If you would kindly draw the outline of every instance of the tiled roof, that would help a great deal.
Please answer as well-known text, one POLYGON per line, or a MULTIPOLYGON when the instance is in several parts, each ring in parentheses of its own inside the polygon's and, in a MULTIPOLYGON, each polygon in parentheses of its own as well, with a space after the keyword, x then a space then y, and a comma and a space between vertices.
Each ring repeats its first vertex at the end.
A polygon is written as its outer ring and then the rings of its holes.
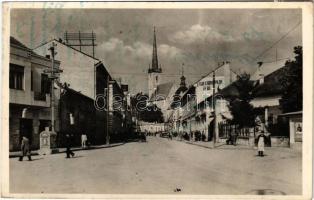
MULTIPOLYGON (((29 48, 21 42, 12 36, 10 36, 10 45, 12 44, 22 48, 23 49, 24 49, 29 52, 30 52, 31 55, 38 56, 42 58, 48 59, 50 58, 47 58, 44 56, 38 54, 31 49, 29 48)), ((55 62, 59 63, 61 61, 55 60, 55 62)))
POLYGON ((278 95, 282 94, 283 88, 282 84, 280 82, 280 78, 284 73, 285 68, 283 67, 279 69, 264 77, 264 83, 256 86, 252 92, 253 96, 256 97, 263 97, 267 96, 278 95))
POLYGON ((167 97, 169 95, 170 91, 174 84, 173 82, 166 82, 168 83, 164 83, 157 86, 157 90, 156 91, 152 96, 150 100, 150 101, 154 101, 165 100, 160 97, 167 97))
POLYGON ((21 47, 26 49, 31 50, 27 47, 22 43, 12 36, 10 36, 10 44, 13 44, 21 47))
POLYGON ((285 65, 286 59, 283 59, 276 62, 273 62, 263 63, 255 73, 251 76, 251 80, 259 80, 261 74, 265 76, 266 76, 276 71, 281 68, 285 65))
POLYGON ((236 82, 233 82, 233 83, 219 91, 218 93, 225 98, 238 97, 240 94, 239 90, 236 84, 236 82))

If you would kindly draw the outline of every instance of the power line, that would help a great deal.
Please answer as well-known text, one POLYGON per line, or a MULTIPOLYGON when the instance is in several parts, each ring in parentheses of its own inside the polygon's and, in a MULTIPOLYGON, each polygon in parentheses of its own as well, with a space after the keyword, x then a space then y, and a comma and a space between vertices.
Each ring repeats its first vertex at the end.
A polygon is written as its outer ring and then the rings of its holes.
POLYGON ((301 24, 301 21, 298 22, 298 23, 285 34, 278 40, 269 47, 267 48, 260 54, 254 59, 255 61, 262 56, 268 51, 271 49, 283 39, 288 35, 294 30, 301 24))
MULTIPOLYGON (((147 73, 140 73, 132 72, 134 73, 130 72, 132 73, 128 72, 111 72, 111 74, 120 75, 136 75, 143 76, 147 76, 147 73)), ((183 75, 179 74, 162 74, 162 76, 173 77, 179 77, 183 75)), ((185 73, 184 75, 192 76, 197 77, 203 76, 203 74, 191 74, 185 73)))

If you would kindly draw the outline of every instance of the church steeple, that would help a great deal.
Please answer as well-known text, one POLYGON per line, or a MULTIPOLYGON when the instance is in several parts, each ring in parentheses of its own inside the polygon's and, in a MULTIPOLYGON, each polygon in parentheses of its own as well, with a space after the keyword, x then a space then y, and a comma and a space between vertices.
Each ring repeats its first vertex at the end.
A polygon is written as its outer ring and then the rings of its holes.
POLYGON ((185 79, 186 81, 186 79, 184 75, 184 62, 182 65, 182 75, 180 79, 181 79, 180 86, 181 87, 186 87, 185 79))
POLYGON ((161 74, 162 72, 161 68, 158 63, 157 49, 156 32, 155 28, 154 26, 153 43, 152 62, 152 63, 148 70, 148 90, 149 98, 151 98, 153 94, 155 94, 158 89, 158 86, 161 82, 161 74))
POLYGON ((149 73, 154 72, 161 73, 161 71, 162 71, 160 66, 158 64, 157 46, 156 37, 156 31, 154 26, 153 44, 152 60, 152 64, 150 69, 149 67, 149 73))

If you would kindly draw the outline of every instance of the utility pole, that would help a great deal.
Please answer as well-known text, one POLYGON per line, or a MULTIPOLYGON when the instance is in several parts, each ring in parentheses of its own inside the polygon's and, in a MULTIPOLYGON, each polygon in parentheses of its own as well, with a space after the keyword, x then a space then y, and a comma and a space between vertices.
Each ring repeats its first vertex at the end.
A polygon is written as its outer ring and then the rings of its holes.
POLYGON ((54 79, 58 77, 55 76, 55 72, 58 73, 58 71, 55 71, 54 64, 54 58, 57 53, 55 51, 55 47, 57 46, 53 41, 52 44, 50 48, 49 49, 51 52, 52 61, 51 70, 47 72, 50 72, 51 86, 51 132, 54 133, 55 131, 54 126, 55 128, 55 122, 54 124, 55 119, 55 115, 54 111, 55 109, 54 92, 54 79))
POLYGON ((213 116, 214 114, 213 125, 214 125, 213 132, 213 147, 215 147, 216 139, 216 126, 215 128, 216 122, 216 117, 215 102, 215 69, 213 72, 213 89, 212 100, 213 116))
POLYGON ((106 126, 106 144, 109 145, 109 120, 110 122, 109 118, 110 114, 109 116, 109 74, 107 77, 106 85, 107 89, 106 94, 106 106, 107 110, 106 115, 106 123, 107 121, 106 126))

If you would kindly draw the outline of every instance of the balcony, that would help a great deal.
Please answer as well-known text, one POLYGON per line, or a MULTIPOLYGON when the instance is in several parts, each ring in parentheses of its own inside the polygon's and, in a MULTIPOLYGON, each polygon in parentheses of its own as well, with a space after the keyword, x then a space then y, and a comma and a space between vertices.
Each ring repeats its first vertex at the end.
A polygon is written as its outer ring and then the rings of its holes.
POLYGON ((50 95, 48 94, 43 94, 39 92, 30 91, 20 90, 10 89, 10 97, 9 102, 15 104, 27 105, 32 106, 46 107, 50 107, 50 95))
POLYGON ((46 94, 39 92, 34 92, 34 100, 37 101, 46 101, 46 94))

